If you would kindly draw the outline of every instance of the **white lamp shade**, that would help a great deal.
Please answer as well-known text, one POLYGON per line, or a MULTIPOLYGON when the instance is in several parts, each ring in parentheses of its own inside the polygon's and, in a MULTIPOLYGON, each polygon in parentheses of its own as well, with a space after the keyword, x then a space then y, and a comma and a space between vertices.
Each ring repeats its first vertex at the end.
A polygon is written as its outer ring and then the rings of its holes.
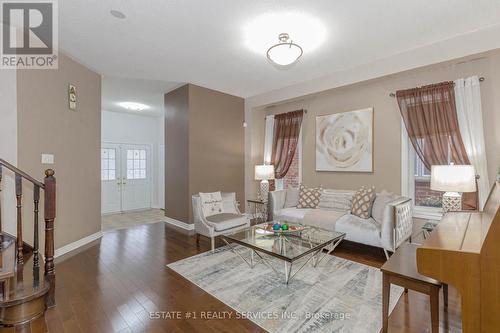
POLYGON ((476 192, 476 179, 475 168, 470 165, 433 165, 431 168, 431 189, 436 191, 453 192, 476 192))
POLYGON ((256 165, 255 168, 255 180, 267 180, 274 179, 274 166, 272 165, 256 165))

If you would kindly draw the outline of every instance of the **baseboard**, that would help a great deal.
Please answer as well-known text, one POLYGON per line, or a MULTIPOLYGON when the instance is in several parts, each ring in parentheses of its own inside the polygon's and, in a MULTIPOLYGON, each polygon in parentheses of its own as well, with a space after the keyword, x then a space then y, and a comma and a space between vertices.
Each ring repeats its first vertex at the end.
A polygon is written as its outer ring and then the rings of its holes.
POLYGON ((98 232, 90 235, 61 247, 55 250, 54 258, 57 258, 68 253, 77 249, 85 245, 102 237, 103 234, 101 230, 98 232))
POLYGON ((194 224, 191 224, 180 221, 172 218, 166 217, 165 216, 164 221, 165 223, 178 227, 185 230, 190 231, 194 230, 194 224))

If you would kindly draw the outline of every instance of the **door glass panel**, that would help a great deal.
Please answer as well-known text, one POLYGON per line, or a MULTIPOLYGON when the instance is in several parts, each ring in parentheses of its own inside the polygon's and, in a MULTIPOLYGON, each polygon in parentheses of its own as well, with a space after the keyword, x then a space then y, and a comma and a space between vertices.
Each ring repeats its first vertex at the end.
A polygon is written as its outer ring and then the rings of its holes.
POLYGON ((127 179, 146 179, 147 159, 146 150, 142 149, 135 149, 133 150, 127 150, 127 179))
POLYGON ((101 148, 101 181, 111 181, 116 179, 116 159, 115 161, 116 156, 115 149, 111 148, 101 148))

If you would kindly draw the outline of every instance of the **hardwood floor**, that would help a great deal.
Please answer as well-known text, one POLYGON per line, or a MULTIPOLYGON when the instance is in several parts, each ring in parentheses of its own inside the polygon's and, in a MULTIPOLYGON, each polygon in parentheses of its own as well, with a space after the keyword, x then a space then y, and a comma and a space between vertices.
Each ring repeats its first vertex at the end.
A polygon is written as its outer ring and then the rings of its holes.
MULTIPOLYGON (((248 320, 238 319, 215 320, 199 319, 182 320, 178 319, 150 319, 150 312, 159 311, 174 311, 187 312, 216 311, 220 313, 231 309, 165 266, 169 263, 210 249, 209 240, 202 237, 199 247, 196 244, 195 237, 182 234, 168 227, 163 222, 134 227, 105 233, 102 239, 87 249, 56 264, 56 275, 57 283, 56 296, 57 306, 48 310, 45 317, 46 325, 40 320, 25 328, 26 332, 43 332, 46 326, 50 332, 86 333, 102 332, 263 332, 260 328, 248 320)), ((408 295, 403 295, 399 301, 389 320, 389 332, 430 332, 429 300, 424 296, 410 291, 408 295)), ((383 250, 357 246, 346 242, 335 251, 335 255, 379 268, 384 261, 383 250)), ((460 322, 459 303, 455 288, 450 288, 449 308, 446 314, 441 307, 441 320, 449 323, 451 332, 457 332, 460 322)))

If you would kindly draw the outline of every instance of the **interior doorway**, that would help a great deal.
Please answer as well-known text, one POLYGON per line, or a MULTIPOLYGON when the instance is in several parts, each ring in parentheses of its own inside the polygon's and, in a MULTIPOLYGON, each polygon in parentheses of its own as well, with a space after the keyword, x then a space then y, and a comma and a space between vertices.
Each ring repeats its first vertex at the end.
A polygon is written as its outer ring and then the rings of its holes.
POLYGON ((101 171, 102 193, 102 213, 106 214, 151 208, 151 197, 152 192, 151 151, 149 145, 143 144, 129 144, 103 143, 101 149, 101 171))

